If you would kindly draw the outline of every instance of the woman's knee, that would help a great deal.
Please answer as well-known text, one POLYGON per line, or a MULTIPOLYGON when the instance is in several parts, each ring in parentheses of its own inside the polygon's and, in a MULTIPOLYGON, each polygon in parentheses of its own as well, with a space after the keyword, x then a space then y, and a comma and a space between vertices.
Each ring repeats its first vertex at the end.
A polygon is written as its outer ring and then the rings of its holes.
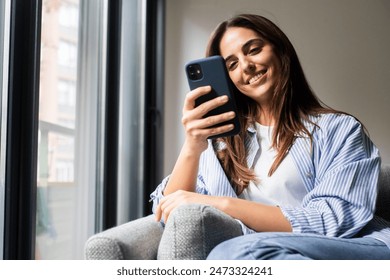
POLYGON ((290 234, 280 233, 256 233, 235 238, 224 242, 220 244, 211 251, 207 259, 221 260, 226 259, 246 260, 253 259, 259 260, 294 259, 308 259, 298 252, 286 246, 285 241, 287 241, 290 234))
POLYGON ((232 259, 238 260, 253 259, 248 248, 253 240, 253 234, 247 235, 237 237, 223 242, 216 246, 208 255, 207 259, 214 260, 228 260, 226 259, 234 260, 232 259))

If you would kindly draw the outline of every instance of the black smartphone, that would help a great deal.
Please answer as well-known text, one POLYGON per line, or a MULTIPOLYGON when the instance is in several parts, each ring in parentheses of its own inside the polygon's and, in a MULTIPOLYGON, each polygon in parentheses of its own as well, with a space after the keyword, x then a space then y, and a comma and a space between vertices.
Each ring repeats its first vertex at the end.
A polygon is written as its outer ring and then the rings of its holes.
POLYGON ((185 69, 190 89, 192 90, 201 86, 211 86, 212 88, 211 92, 205 95, 200 97, 195 101, 195 105, 198 106, 203 103, 219 96, 226 95, 229 97, 229 101, 223 105, 212 110, 205 115, 204 118, 209 116, 216 115, 231 111, 234 111, 236 114, 235 118, 217 125, 218 126, 229 124, 234 124, 234 129, 228 132, 209 137, 210 139, 219 137, 232 136, 239 133, 240 127, 233 90, 234 86, 228 75, 224 59, 220 56, 213 56, 191 61, 185 65, 185 69))

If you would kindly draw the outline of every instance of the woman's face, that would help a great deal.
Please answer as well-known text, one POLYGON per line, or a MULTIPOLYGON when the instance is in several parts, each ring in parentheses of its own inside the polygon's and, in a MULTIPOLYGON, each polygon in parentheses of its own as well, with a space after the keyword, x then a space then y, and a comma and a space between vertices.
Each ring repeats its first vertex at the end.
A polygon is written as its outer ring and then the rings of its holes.
POLYGON ((220 49, 222 57, 224 57, 229 74, 232 81, 241 92, 254 100, 261 105, 267 106, 272 98, 277 81, 279 77, 280 67, 280 63, 272 48, 271 44, 264 40, 254 31, 250 29, 238 27, 232 27, 227 29, 220 42, 220 49))

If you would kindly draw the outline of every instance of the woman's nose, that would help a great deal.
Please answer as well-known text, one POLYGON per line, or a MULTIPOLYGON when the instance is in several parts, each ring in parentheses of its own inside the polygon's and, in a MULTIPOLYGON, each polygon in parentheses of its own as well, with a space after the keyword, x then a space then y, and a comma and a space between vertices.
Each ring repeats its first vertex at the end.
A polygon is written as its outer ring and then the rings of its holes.
POLYGON ((244 72, 249 73, 253 73, 255 71, 256 67, 254 63, 249 60, 242 60, 241 64, 242 64, 241 66, 244 72))

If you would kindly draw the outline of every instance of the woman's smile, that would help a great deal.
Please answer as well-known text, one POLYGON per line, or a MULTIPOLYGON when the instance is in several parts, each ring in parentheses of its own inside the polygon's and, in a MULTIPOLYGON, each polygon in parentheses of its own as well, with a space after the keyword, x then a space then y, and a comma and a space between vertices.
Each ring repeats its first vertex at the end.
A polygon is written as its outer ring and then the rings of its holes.
POLYGON ((265 75, 267 71, 266 70, 262 70, 264 71, 261 71, 257 74, 249 79, 247 83, 251 85, 255 85, 259 84, 262 80, 263 76, 265 75))

